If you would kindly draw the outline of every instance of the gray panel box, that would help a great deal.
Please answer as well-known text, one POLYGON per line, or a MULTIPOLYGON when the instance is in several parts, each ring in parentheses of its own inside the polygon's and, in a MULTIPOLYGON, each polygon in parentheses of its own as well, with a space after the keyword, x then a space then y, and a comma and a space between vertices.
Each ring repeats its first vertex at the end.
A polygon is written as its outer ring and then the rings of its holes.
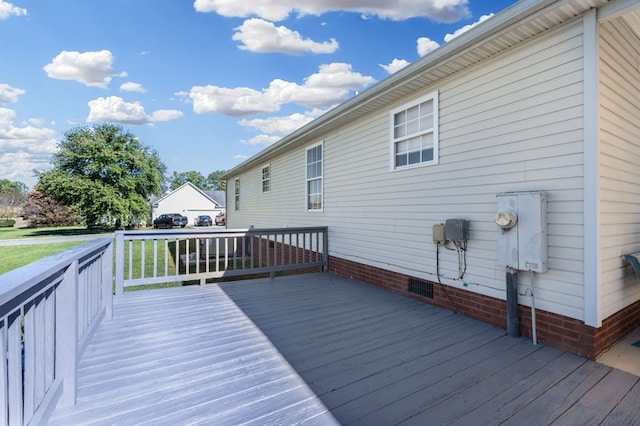
POLYGON ((546 272, 548 267, 547 197, 544 192, 532 191, 534 192, 518 192, 497 194, 497 207, 496 222, 499 226, 497 241, 498 249, 497 266, 518 270, 538 272, 546 272), (504 217, 512 217, 514 213, 516 217, 515 225, 505 225, 504 217))

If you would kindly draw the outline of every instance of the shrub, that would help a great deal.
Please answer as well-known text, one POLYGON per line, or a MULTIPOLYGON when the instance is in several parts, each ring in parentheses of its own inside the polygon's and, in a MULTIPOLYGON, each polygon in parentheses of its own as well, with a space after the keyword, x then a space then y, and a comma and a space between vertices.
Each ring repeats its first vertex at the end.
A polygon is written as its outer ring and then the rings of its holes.
POLYGON ((15 224, 15 220, 9 219, 5 220, 0 221, 0 228, 9 228, 14 226, 15 224))

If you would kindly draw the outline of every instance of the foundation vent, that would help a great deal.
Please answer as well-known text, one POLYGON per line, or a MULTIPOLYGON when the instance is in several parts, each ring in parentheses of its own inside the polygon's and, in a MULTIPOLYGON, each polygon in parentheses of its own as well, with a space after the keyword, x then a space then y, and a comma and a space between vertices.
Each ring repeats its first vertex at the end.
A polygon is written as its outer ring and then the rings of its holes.
POLYGON ((433 284, 429 282, 419 280, 411 278, 409 278, 409 290, 408 288, 409 293, 417 294, 418 295, 433 299, 434 295, 433 294, 433 284))

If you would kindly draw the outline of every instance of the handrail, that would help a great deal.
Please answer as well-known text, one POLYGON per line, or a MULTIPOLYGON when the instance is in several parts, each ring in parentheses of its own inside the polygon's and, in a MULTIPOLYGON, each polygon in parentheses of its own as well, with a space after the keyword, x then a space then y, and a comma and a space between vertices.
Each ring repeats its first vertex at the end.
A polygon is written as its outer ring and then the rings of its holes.
POLYGON ((125 287, 185 281, 199 281, 202 285, 209 279, 244 275, 269 274, 272 278, 276 272, 314 268, 326 269, 328 265, 328 246, 327 227, 290 227, 292 228, 232 229, 186 229, 142 231, 116 231, 116 295, 122 295, 125 287))
POLYGON ((112 316, 113 258, 113 240, 109 238, 100 238, 11 271, 0 276, 0 423, 10 425, 43 424, 56 406, 68 406, 75 404, 77 381, 77 362, 88 342, 102 320, 112 316))

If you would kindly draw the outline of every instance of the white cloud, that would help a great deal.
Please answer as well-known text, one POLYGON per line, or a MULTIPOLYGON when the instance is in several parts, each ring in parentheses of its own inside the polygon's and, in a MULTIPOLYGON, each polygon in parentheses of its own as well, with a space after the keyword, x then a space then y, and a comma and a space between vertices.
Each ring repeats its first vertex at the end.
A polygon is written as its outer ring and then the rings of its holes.
POLYGON ((120 88, 121 91, 135 92, 140 93, 145 93, 146 91, 142 85, 138 83, 132 82, 126 82, 121 85, 120 88))
POLYGON ((405 60, 395 59, 393 59, 393 61, 387 65, 379 64, 387 73, 392 74, 409 65, 409 62, 405 60))
POLYGON ((338 49, 339 45, 335 40, 320 43, 307 39, 303 39, 299 32, 291 30, 283 26, 276 27, 273 23, 261 19, 253 18, 244 21, 242 25, 236 28, 236 32, 232 38, 242 43, 240 49, 263 53, 268 52, 275 52, 289 54, 296 54, 307 52, 322 54, 333 53, 338 49))
POLYGON ((112 122, 124 124, 136 125, 151 124, 158 121, 167 121, 179 118, 183 115, 182 112, 175 110, 157 110, 151 115, 147 115, 144 108, 140 102, 127 102, 121 98, 114 95, 109 97, 103 97, 87 102, 90 109, 89 114, 87 118, 87 122, 112 122))
POLYGON ((106 88, 114 76, 126 76, 126 73, 116 73, 112 67, 113 57, 110 51, 106 50, 101 51, 87 52, 82 53, 75 51, 63 51, 54 58, 51 63, 42 68, 50 78, 65 80, 73 80, 92 87, 97 87, 106 88))
POLYGON ((379 0, 375 1, 367 0, 217 0, 194 0, 194 9, 199 12, 215 12, 223 16, 232 17, 242 17, 255 16, 274 21, 282 21, 294 13, 301 15, 319 15, 333 11, 344 11, 368 15, 374 15, 384 19, 402 20, 414 17, 424 17, 441 22, 453 22, 471 15, 467 5, 469 0, 391 0, 387 1, 379 0))
POLYGON ((181 118, 185 114, 178 110, 157 110, 152 113, 151 117, 151 121, 156 122, 163 122, 170 121, 181 118))
POLYGON ((11 3, 0 0, 0 20, 7 19, 11 16, 19 16, 27 14, 27 10, 16 6, 11 3))
POLYGON ((421 57, 438 48, 440 44, 426 37, 420 37, 417 41, 417 51, 420 57, 421 57))
POLYGON ((253 137, 247 140, 241 140, 240 143, 247 145, 253 145, 251 146, 261 145, 268 146, 277 142, 282 138, 279 136, 261 134, 253 137))
POLYGON ((319 71, 306 78, 303 85, 278 79, 272 81, 266 92, 268 96, 279 104, 293 103, 310 107, 325 107, 342 102, 349 96, 350 91, 364 87, 374 82, 373 77, 363 75, 352 71, 351 65, 344 63, 321 64, 319 71))
POLYGON ((249 156, 242 154, 237 154, 232 156, 232 158, 236 160, 240 160, 243 161, 249 158, 249 156))
POLYGON ((481 16, 477 22, 464 26, 455 31, 453 34, 446 34, 444 38, 445 42, 447 42, 464 33, 489 18, 493 16, 495 14, 491 13, 493 14, 485 15, 481 16))
POLYGON ((327 107, 345 100, 351 91, 368 85, 374 82, 373 78, 352 71, 350 64, 338 63, 321 65, 319 71, 306 78, 302 85, 278 79, 272 81, 267 89, 260 91, 246 87, 234 88, 224 88, 216 86, 195 86, 190 89, 189 96, 193 103, 193 108, 196 113, 218 113, 230 116, 244 116, 261 113, 277 112, 283 104, 293 103, 310 107, 327 107))
POLYGON ((18 101, 18 97, 26 93, 26 91, 18 88, 14 88, 7 84, 0 83, 0 103, 14 103, 18 101))
POLYGON ((28 125, 22 127, 16 123, 16 114, 14 110, 4 108, 0 108, 0 153, 0 179, 23 182, 28 186, 33 186, 37 180, 33 177, 33 170, 46 170, 51 167, 50 162, 52 156, 57 150, 56 130, 28 125))
POLYGON ((189 96, 193 103, 194 112, 199 114, 204 113, 219 113, 230 116, 241 116, 267 112, 274 112, 278 110, 279 106, 268 98, 264 93, 253 89, 244 87, 234 88, 226 88, 209 85, 207 86, 195 86, 190 89, 189 96))
POLYGON ((316 109, 302 113, 295 113, 288 116, 276 117, 271 117, 264 119, 243 119, 238 123, 242 126, 254 128, 264 133, 271 135, 278 135, 283 136, 291 133, 323 114, 326 110, 316 109))

